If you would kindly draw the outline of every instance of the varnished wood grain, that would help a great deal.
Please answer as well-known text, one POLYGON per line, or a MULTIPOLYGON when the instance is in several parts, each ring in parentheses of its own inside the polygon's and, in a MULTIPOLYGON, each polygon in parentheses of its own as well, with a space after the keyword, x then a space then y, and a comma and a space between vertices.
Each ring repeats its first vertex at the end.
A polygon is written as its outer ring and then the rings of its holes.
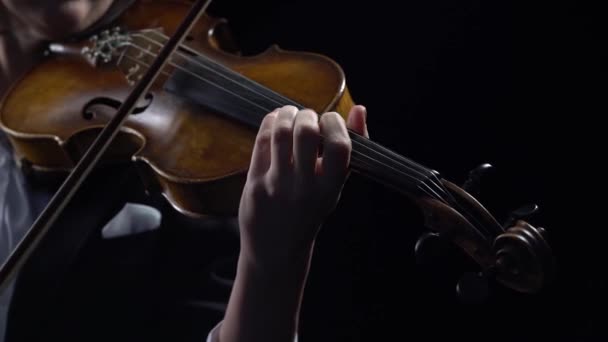
MULTIPOLYGON (((150 188, 161 191, 177 210, 191 216, 212 215, 234 215, 250 158, 256 131, 162 91, 161 85, 157 83, 153 89, 154 100, 144 113, 133 115, 125 122, 122 132, 107 154, 106 162, 134 160, 150 188)), ((81 111, 92 98, 103 96, 124 100, 131 89, 120 70, 114 67, 94 68, 84 60, 76 57, 57 57, 51 56, 28 73, 8 91, 0 109, 0 123, 14 145, 18 159, 27 160, 37 170, 68 170, 73 167, 91 141, 113 114, 113 109, 106 107, 97 107, 93 119, 84 118, 81 111)), ((194 29, 188 44, 213 59, 293 100, 319 112, 336 110, 345 117, 353 103, 348 94, 343 73, 339 66, 328 58, 316 54, 284 51, 274 46, 258 56, 243 57, 218 49, 231 44, 220 40, 227 35, 225 28, 214 30, 217 25, 224 25, 225 21, 203 16, 194 29)), ((173 1, 137 2, 119 21, 131 30, 162 27, 167 35, 171 35, 189 8, 189 4, 173 1)))

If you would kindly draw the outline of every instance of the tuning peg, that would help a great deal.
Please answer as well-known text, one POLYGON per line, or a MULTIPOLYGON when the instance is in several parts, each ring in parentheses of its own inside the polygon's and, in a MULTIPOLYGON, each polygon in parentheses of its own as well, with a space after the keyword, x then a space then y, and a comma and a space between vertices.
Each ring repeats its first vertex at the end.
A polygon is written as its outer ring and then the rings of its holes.
POLYGON ((474 169, 469 172, 468 178, 465 182, 462 187, 463 189, 472 195, 478 195, 480 189, 480 185, 481 177, 486 174, 489 170, 493 168, 493 166, 487 163, 485 163, 478 166, 474 169))
POLYGON ((441 258, 445 255, 450 246, 447 240, 443 238, 437 233, 431 232, 423 233, 415 244, 415 252, 416 260, 419 265, 428 266, 436 265, 441 258))
POLYGON ((456 286, 456 290, 458 297, 463 303, 470 304, 478 304, 483 302, 489 297, 489 284, 487 276, 482 273, 466 272, 459 280, 456 286))
POLYGON ((511 212, 507 220, 503 225, 504 228, 507 229, 514 225, 516 221, 521 220, 527 221, 535 214, 539 211, 539 207, 535 204, 529 204, 521 207, 511 212))

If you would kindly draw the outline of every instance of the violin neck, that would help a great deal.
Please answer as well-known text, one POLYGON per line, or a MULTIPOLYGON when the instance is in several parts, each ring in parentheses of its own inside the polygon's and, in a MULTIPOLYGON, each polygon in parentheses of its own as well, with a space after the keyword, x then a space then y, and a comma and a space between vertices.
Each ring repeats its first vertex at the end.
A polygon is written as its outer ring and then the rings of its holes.
POLYGON ((377 181, 387 186, 407 195, 419 195, 426 194, 434 197, 433 193, 434 189, 429 189, 428 184, 439 178, 439 173, 420 164, 414 161, 396 153, 366 138, 351 130, 348 131, 352 142, 352 151, 350 165, 352 170, 377 181))
MULTIPOLYGON (((220 113, 250 127, 257 129, 267 113, 282 105, 292 105, 300 109, 305 107, 296 102, 220 65, 215 64, 201 56, 194 56, 185 64, 187 71, 176 69, 164 85, 164 90, 190 100, 220 113), (220 87, 209 87, 208 82, 222 86, 220 87), (206 69, 213 69, 214 73, 208 73, 206 69), (199 77, 194 75, 205 75, 199 77)), ((421 188, 424 193, 437 198, 443 190, 438 188, 434 181, 438 180, 438 173, 396 153, 352 131, 349 131, 353 145, 351 160, 351 169, 408 195, 418 194, 421 188)))
MULTIPOLYGON (((289 104, 299 108, 304 107, 289 99, 238 74, 229 74, 234 79, 238 79, 238 87, 231 83, 223 80, 219 73, 205 76, 212 79, 214 83, 222 83, 222 88, 213 88, 206 85, 200 78, 196 78, 190 73, 176 70, 164 86, 165 90, 217 111, 242 123, 254 128, 258 128, 264 116, 279 104, 289 104)), ((395 153, 350 130, 353 147, 351 162, 352 169, 400 191, 411 194, 417 191, 421 185, 429 179, 437 176, 436 172, 395 153)), ((202 65, 209 62, 199 58, 195 58, 201 65, 192 64, 188 66, 192 73, 203 73, 202 65)), ((218 72, 230 73, 219 66, 214 66, 218 72)))

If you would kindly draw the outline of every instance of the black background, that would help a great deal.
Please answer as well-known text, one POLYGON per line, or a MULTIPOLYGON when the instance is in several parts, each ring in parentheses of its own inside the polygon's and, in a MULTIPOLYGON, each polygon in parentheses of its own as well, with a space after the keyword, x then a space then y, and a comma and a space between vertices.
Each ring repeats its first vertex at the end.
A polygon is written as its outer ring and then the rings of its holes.
MULTIPOLYGON (((491 296, 481 304, 463 303, 455 292, 461 274, 477 270, 477 266, 454 246, 446 247, 430 265, 419 265, 413 247, 425 229, 419 209, 400 195, 354 173, 350 176, 337 209, 328 219, 319 235, 302 308, 301 341, 457 340, 476 341, 608 341, 605 323, 606 289, 605 242, 605 195, 603 159, 604 65, 607 27, 599 4, 580 2, 523 2, 464 0, 391 1, 214 0, 208 14, 226 18, 244 55, 259 54, 275 43, 284 49, 321 53, 335 60, 345 71, 347 85, 355 101, 367 107, 371 139, 434 169, 456 184, 463 184, 470 169, 487 162, 496 168, 483 179, 479 200, 502 222, 512 210, 529 203, 539 204, 540 211, 530 222, 546 228, 557 265, 556 279, 535 295, 517 293, 490 281, 491 296)), ((96 237, 89 240, 64 279, 53 268, 64 270, 64 261, 53 261, 48 255, 78 248, 58 229, 24 275, 13 306, 13 336, 37 335, 52 340, 191 340, 202 341, 210 328, 222 318, 222 311, 201 306, 199 299, 225 301, 228 289, 208 285, 208 261, 238 253, 233 232, 212 232, 184 227, 106 241, 96 237)), ((102 203, 119 206, 112 196, 137 197, 130 189, 139 185, 126 176, 122 182, 102 171, 69 211, 87 218, 93 228, 105 221, 102 203)), ((63 224, 81 235, 82 221, 66 214, 63 224)), ((167 214, 167 227, 178 228, 181 220, 167 214)))
POLYGON ((541 210, 530 222, 546 227, 559 269, 553 282, 537 295, 518 294, 492 283, 493 295, 482 305, 461 304, 454 290, 461 273, 477 269, 458 249, 448 249, 434 265, 423 267, 415 263, 414 246, 419 235, 426 231, 417 208, 393 192, 354 174, 348 181, 340 206, 325 225, 318 242, 303 309, 301 339, 306 341, 411 340, 472 340, 515 341, 535 340, 592 341, 605 339, 605 288, 603 198, 602 148, 603 128, 599 118, 605 111, 602 73, 606 28, 599 5, 581 2, 532 2, 440 0, 410 2, 394 1, 258 1, 216 0, 209 9, 211 15, 226 18, 244 54, 258 54, 274 43, 285 49, 323 53, 342 65, 353 100, 368 107, 370 138, 441 172, 443 176, 461 185, 470 169, 486 161, 496 168, 485 178, 480 199, 501 221, 514 209, 529 202, 538 204, 541 210))

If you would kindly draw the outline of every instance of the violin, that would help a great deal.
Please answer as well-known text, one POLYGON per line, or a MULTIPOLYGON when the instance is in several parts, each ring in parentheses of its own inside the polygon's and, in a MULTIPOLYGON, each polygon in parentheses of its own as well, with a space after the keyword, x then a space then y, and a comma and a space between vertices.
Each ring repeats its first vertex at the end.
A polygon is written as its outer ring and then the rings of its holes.
MULTIPOLYGON (((20 267, 91 170, 101 164, 128 160, 135 164, 148 191, 162 194, 176 211, 192 217, 236 215, 258 127, 266 113, 284 105, 313 109, 318 113, 336 111, 345 118, 353 103, 340 65, 327 57, 316 53, 287 51, 274 46, 259 55, 243 57, 235 51, 225 19, 212 18, 203 12, 209 2, 200 0, 193 4, 177 1, 137 1, 114 22, 86 38, 48 44, 44 59, 15 82, 2 100, 0 108, 0 126, 8 135, 21 165, 40 173, 64 172, 69 174, 54 197, 0 271, 2 284, 20 267)), ((538 293, 553 277, 555 265, 545 231, 517 216, 504 227, 467 189, 468 185, 459 187, 433 170, 349 130, 352 143, 351 170, 395 190, 416 204, 424 214, 425 224, 432 232, 453 242, 478 264, 483 275, 494 277, 507 288, 526 293, 538 293)))

